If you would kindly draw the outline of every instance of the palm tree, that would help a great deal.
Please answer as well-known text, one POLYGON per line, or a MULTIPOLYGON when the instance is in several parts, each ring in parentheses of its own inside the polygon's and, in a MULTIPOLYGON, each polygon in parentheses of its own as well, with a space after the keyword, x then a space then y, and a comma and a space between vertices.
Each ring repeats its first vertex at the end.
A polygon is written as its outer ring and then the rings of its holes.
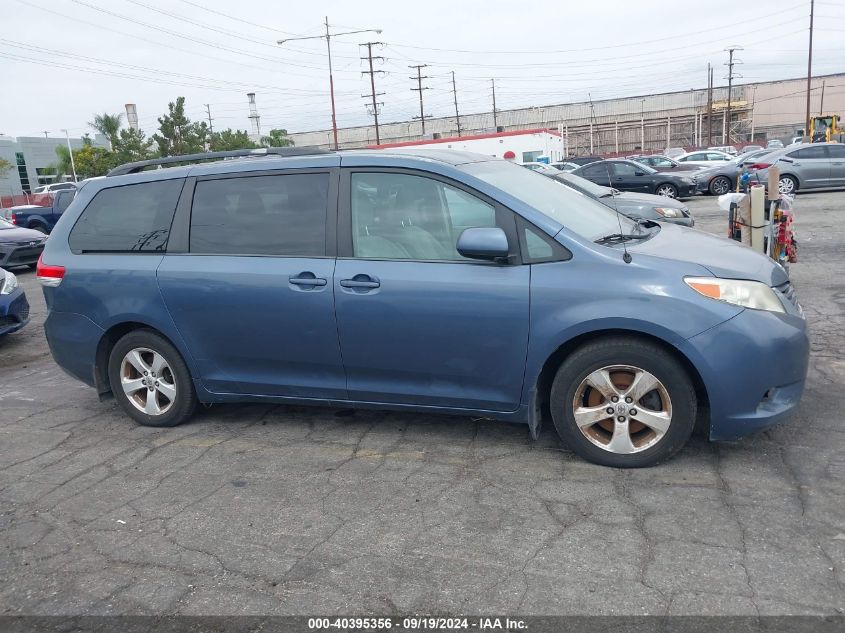
POLYGON ((102 114, 96 114, 93 121, 88 123, 90 127, 108 138, 111 148, 116 144, 123 117, 123 113, 112 114, 104 113, 102 114))
POLYGON ((64 176, 72 172, 71 157, 69 149, 66 145, 57 145, 55 148, 55 152, 57 156, 57 163, 56 163, 50 167, 55 167, 56 171, 56 181, 59 181, 64 176))

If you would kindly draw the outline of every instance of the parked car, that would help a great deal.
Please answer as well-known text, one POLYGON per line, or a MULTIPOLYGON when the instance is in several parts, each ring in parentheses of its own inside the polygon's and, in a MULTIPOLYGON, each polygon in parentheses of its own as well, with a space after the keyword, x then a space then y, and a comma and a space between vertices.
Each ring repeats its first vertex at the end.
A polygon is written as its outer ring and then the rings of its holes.
POLYGON ((530 170, 547 175, 552 175, 557 173, 560 171, 558 169, 546 163, 534 162, 528 162, 520 164, 521 166, 530 170))
POLYGON ((22 205, 6 209, 4 215, 11 223, 21 227, 32 229, 48 235, 58 220, 74 198, 77 192, 77 188, 58 191, 52 195, 49 206, 22 205))
POLYGON ((608 186, 624 191, 655 194, 672 198, 680 198, 692 196, 696 191, 696 183, 693 176, 683 174, 661 173, 647 166, 633 161, 613 159, 589 164, 571 172, 571 173, 601 185, 608 186))
POLYGON ((772 151, 750 166, 753 178, 766 182, 768 178, 768 168, 775 163, 780 169, 779 186, 780 193, 790 195, 802 190, 845 187, 845 144, 831 142, 825 143, 804 144, 772 151))
POLYGON ((551 165, 559 170, 568 172, 578 168, 579 166, 578 164, 566 161, 562 162, 551 163, 551 165))
POLYGON ((198 405, 240 401, 311 404, 481 416, 526 424, 535 438, 546 410, 565 444, 586 459, 615 467, 645 467, 672 456, 686 442, 699 415, 706 416, 711 439, 736 438, 783 420, 799 403, 807 371, 809 342, 804 318, 785 271, 770 259, 732 241, 671 224, 637 223, 559 182, 503 160, 453 150, 419 149, 330 152, 304 148, 269 148, 265 159, 246 151, 163 158, 115 168, 109 177, 86 183, 54 229, 37 268, 49 309, 44 331, 55 361, 70 374, 116 400, 128 416, 142 424, 167 428, 186 421, 198 405), (240 155, 252 158, 140 171, 149 167, 240 155), (231 307, 238 318, 224 318, 231 307))
POLYGON ((580 166, 582 166, 594 162, 599 161, 604 159, 599 156, 578 156, 576 157, 568 157, 566 161, 580 166))
POLYGON ((33 194, 39 194, 50 193, 58 191, 77 188, 76 184, 72 182, 60 182, 39 186, 32 191, 33 194))
POLYGON ((642 193, 623 192, 609 187, 596 184, 579 176, 568 173, 560 173, 552 177, 568 186, 600 202, 606 206, 633 219, 642 219, 656 221, 664 221, 685 226, 693 226, 694 222, 689 209, 684 203, 664 196, 642 193))
POLYGON ((30 318, 29 314, 30 308, 25 293, 18 283, 16 276, 10 272, 0 268, 0 336, 14 332, 21 329, 28 323, 30 318))
POLYGON ((680 146, 675 148, 669 148, 662 154, 669 158, 674 159, 685 154, 686 150, 680 146))
POLYGON ((777 149, 784 147, 783 141, 776 139, 772 139, 767 141, 766 149, 777 149))
POLYGON ((0 267, 29 266, 34 266, 40 256, 47 238, 41 232, 16 226, 4 219, 0 218, 0 267))
POLYGON ((676 158, 679 163, 698 165, 706 167, 710 167, 721 162, 727 162, 733 159, 735 154, 732 155, 722 151, 710 150, 701 150, 688 153, 676 158))
POLYGON ((700 171, 696 173, 698 191, 703 194, 722 195, 736 189, 738 177, 746 166, 750 166, 756 159, 764 157, 773 150, 762 149, 741 154, 732 160, 700 171))
POLYGON ((735 157, 738 153, 737 149, 732 145, 725 145, 723 146, 715 146, 707 148, 709 150, 719 151, 728 154, 735 157))
POLYGON ((646 165, 660 172, 698 171, 703 168, 701 165, 689 163, 680 163, 666 156, 658 155, 651 155, 649 156, 639 156, 631 158, 636 162, 646 165))

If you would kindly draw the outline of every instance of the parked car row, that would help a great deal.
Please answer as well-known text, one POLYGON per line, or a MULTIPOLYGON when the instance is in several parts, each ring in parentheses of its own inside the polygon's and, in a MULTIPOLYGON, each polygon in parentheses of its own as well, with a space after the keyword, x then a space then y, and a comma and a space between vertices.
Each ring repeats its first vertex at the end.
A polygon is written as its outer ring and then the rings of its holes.
POLYGON ((689 197, 695 194, 697 186, 695 176, 684 173, 660 172, 646 165, 634 161, 622 159, 610 159, 593 162, 570 172, 585 179, 600 185, 611 187, 619 190, 660 195, 670 198, 678 198, 689 197))

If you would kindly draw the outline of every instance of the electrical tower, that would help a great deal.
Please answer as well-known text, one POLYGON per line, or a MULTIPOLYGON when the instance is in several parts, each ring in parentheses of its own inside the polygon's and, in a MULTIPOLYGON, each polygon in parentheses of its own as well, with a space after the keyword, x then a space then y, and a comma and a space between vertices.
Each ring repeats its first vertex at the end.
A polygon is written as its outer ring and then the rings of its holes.
POLYGON ((744 50, 741 46, 734 45, 725 49, 729 54, 729 60, 727 64, 728 68, 728 93, 725 120, 725 124, 726 138, 722 140, 728 145, 731 143, 731 111, 732 85, 734 74, 733 69, 734 65, 742 63, 741 61, 734 61, 734 52, 738 50, 744 50))
POLYGON ((458 107, 456 87, 455 76, 455 72, 451 70, 452 79, 453 93, 455 109, 456 116, 457 134, 458 137, 461 137, 461 133, 460 118, 458 107))
POLYGON ((383 92, 377 93, 376 91, 374 79, 376 73, 384 73, 384 71, 373 69, 373 59, 384 61, 384 57, 380 56, 373 56, 371 48, 375 45, 381 45, 381 42, 368 42, 359 46, 367 46, 367 57, 361 57, 362 60, 368 60, 370 70, 361 72, 370 76, 371 90, 371 95, 362 95, 362 98, 371 99, 371 104, 375 127, 376 145, 380 145, 380 138, 378 118, 378 113, 379 107, 383 105, 383 102, 377 102, 376 97, 384 94, 383 92))
POLYGON ((249 118, 252 126, 252 134, 256 139, 260 137, 260 117, 258 113, 255 98, 255 93, 247 93, 250 112, 249 118))
POLYGON ((491 77, 492 99, 493 113, 494 132, 498 132, 497 115, 496 99, 495 86, 495 79, 491 77))
POLYGON ((207 112, 207 117, 209 128, 209 133, 213 133, 213 127, 212 122, 213 120, 211 116, 210 108, 210 104, 204 104, 205 107, 207 112))
POLYGON ((417 83, 417 88, 412 88, 409 90, 419 92, 419 98, 420 112, 419 116, 414 116, 413 119, 419 119, 421 123, 421 132, 422 136, 425 136, 425 119, 430 117, 430 115, 424 115, 423 98, 423 91, 431 88, 422 86, 422 80, 430 78, 430 77, 421 75, 421 69, 428 66, 428 64, 420 64, 418 65, 412 65, 408 67, 417 70, 417 77, 410 77, 411 80, 416 79, 417 83))

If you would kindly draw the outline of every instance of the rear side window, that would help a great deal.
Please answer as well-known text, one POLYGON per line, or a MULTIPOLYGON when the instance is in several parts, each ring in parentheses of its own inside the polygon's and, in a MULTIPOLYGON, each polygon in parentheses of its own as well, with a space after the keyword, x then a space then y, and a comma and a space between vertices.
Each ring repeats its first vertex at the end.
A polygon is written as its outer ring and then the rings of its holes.
POLYGON ((826 146, 830 157, 830 158, 840 160, 845 158, 845 145, 838 144, 826 146))
POLYGON ((826 147, 821 145, 817 146, 804 148, 789 154, 789 157, 795 159, 822 159, 827 158, 826 147))
POLYGON ((326 233, 329 173, 310 173, 241 177, 200 181, 196 183, 191 215, 190 249, 192 253, 215 254, 317 257, 326 255, 326 233))
POLYGON ((69 246, 73 252, 160 252, 165 250, 175 209, 183 184, 182 179, 142 183, 102 189, 86 207, 70 233, 69 246))

